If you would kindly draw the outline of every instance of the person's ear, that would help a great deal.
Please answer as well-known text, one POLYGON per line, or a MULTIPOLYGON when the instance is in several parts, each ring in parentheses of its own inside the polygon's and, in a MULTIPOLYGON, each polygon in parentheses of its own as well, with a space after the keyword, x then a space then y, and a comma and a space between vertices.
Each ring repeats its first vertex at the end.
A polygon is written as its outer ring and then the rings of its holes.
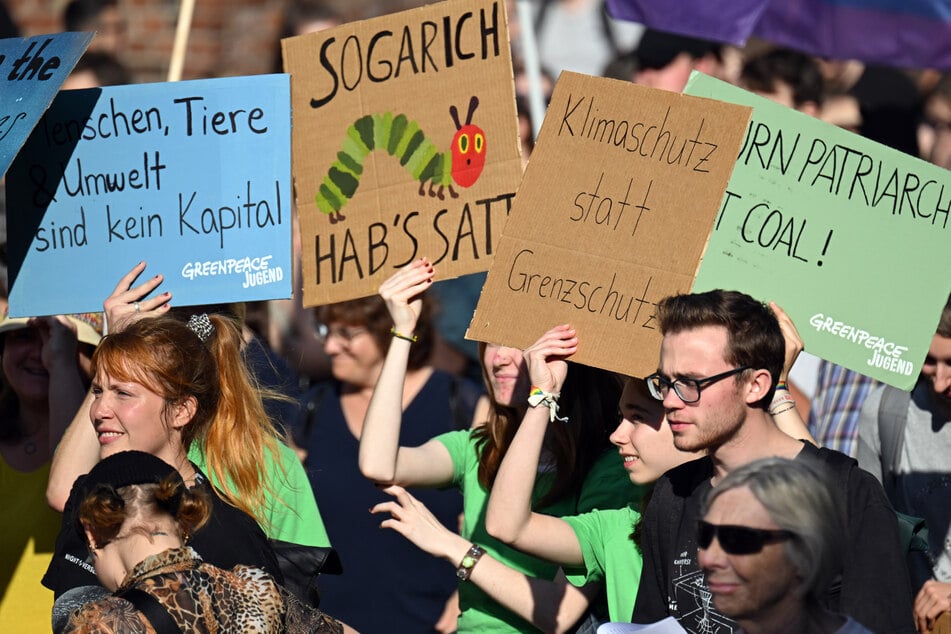
POLYGON ((173 407, 171 426, 174 429, 181 429, 191 421, 197 411, 197 401, 195 397, 191 396, 180 402, 173 407))
POLYGON ((83 525, 83 529, 86 536, 86 539, 89 550, 92 552, 98 549, 93 535, 86 525, 83 525))
POLYGON ((768 370, 762 369, 758 369, 753 371, 747 382, 747 386, 745 400, 747 404, 751 405, 760 401, 767 395, 773 384, 772 376, 768 370))

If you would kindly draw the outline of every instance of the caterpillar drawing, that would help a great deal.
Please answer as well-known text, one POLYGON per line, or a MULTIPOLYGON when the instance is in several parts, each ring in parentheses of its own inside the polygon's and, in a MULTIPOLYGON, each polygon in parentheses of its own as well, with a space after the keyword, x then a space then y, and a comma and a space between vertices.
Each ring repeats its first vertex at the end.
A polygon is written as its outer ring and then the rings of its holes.
POLYGON ((482 129, 470 122, 479 102, 476 96, 471 97, 465 123, 461 125, 456 106, 450 106, 449 111, 457 128, 449 152, 440 152, 437 147, 420 129, 418 123, 401 114, 394 116, 391 112, 363 116, 348 128, 342 146, 316 193, 316 203, 320 211, 329 215, 332 223, 345 219, 341 211, 357 190, 367 156, 375 150, 380 149, 395 157, 420 182, 419 195, 425 195, 427 182, 429 195, 443 199, 446 188, 453 199, 459 195, 453 188, 453 182, 461 187, 469 187, 477 181, 485 164, 485 135, 482 129))

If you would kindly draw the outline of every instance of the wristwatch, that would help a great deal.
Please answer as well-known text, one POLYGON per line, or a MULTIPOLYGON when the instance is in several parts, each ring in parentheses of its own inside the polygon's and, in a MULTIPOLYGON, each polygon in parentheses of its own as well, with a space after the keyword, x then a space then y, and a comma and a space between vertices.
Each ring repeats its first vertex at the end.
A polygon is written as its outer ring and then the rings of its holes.
POLYGON ((484 553, 484 549, 476 544, 472 544, 466 554, 460 562, 456 570, 456 575, 459 580, 464 581, 468 581, 470 577, 472 570, 478 562, 484 553))

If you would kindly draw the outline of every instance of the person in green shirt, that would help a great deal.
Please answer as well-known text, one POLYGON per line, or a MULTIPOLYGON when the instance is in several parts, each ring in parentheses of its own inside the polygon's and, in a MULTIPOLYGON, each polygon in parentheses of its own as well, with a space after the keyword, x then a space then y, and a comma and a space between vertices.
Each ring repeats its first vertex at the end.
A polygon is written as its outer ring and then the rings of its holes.
MULTIPOLYGON (((472 429, 441 434, 418 447, 398 446, 402 387, 421 301, 419 297, 429 286, 436 272, 429 261, 421 258, 390 277, 379 289, 394 322, 392 341, 367 411, 360 444, 359 465, 364 477, 391 486, 385 490, 397 499, 374 506, 373 513, 391 513, 380 525, 397 530, 422 549, 457 565, 461 613, 457 632, 564 630, 575 622, 601 588, 596 585, 579 589, 569 584, 559 566, 519 552, 492 538, 485 530, 485 505, 496 473, 520 424, 531 415, 549 421, 553 413, 563 420, 550 424, 543 440, 545 466, 529 478, 533 507, 561 515, 581 513, 596 508, 620 508, 640 495, 608 448, 607 437, 621 385, 614 374, 577 364, 565 365, 559 410, 552 395, 530 395, 531 382, 520 350, 497 345, 482 345, 483 369, 492 406, 488 421, 472 429), (403 486, 459 487, 463 494, 464 515, 461 536, 438 523, 427 508, 404 490, 403 486), (536 607, 549 604, 567 594, 566 604, 582 606, 570 623, 567 611, 557 614, 536 607)), ((554 338, 550 330, 534 346, 546 346, 554 338)))

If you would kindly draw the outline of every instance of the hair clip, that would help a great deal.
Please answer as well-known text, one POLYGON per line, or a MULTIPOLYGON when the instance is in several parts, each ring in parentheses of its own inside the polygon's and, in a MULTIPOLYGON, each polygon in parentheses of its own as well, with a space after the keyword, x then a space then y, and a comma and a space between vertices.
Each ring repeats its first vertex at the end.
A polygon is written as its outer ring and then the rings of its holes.
POLYGON ((207 342, 215 330, 214 326, 205 312, 199 315, 192 315, 189 319, 186 325, 190 329, 197 335, 202 342, 207 342))

